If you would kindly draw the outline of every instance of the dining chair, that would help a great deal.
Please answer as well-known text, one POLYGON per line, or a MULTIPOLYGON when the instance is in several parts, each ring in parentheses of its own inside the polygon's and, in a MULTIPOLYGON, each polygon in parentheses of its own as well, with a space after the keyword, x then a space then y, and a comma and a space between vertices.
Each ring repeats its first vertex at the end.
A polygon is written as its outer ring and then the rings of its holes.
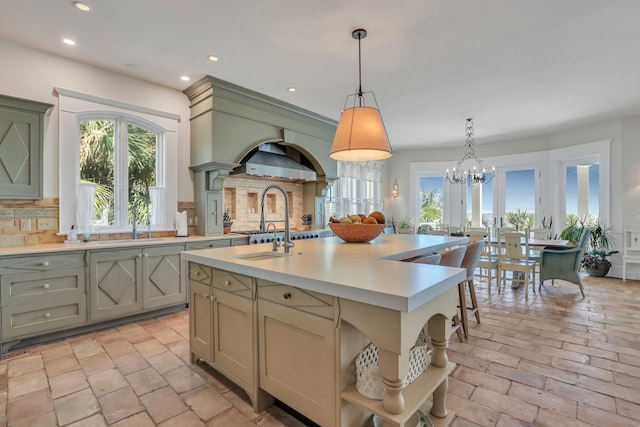
POLYGON ((485 243, 483 246, 482 252, 478 260, 477 267, 479 270, 479 277, 484 278, 483 271, 485 269, 487 280, 489 293, 491 290, 491 285, 492 279, 497 276, 492 275, 493 271, 497 269, 498 256, 496 243, 492 241, 492 232, 490 227, 489 227, 481 232, 470 231, 466 234, 469 236, 470 242, 474 242, 482 239, 485 243))
MULTIPOLYGON (((441 259, 439 265, 451 267, 460 267, 464 258, 467 249, 466 246, 460 246, 449 250, 447 250, 441 253, 441 259)), ((453 327, 451 333, 456 332, 460 341, 465 343, 466 339, 464 333, 464 321, 461 322, 461 318, 466 319, 467 314, 466 309, 462 310, 460 314, 456 314, 452 320, 453 327)), ((466 298, 464 285, 465 281, 458 283, 459 299, 459 307, 466 307, 466 298)))
MULTIPOLYGON (((524 283, 525 287, 525 295, 528 295, 529 282, 534 283, 533 274, 535 270, 536 261, 530 258, 530 253, 528 232, 524 233, 516 232, 504 232, 498 228, 497 239, 499 243, 497 272, 498 288, 499 294, 506 279, 506 271, 512 271, 512 285, 515 283, 524 283)), ((534 293, 536 287, 532 286, 534 293)))
POLYGON ((415 263, 428 264, 437 265, 439 264, 441 259, 441 255, 439 254, 432 254, 434 255, 430 255, 413 259, 411 262, 415 263))
POLYGON ((466 245, 466 249, 464 257, 461 263, 461 268, 466 268, 467 272, 467 277, 463 284, 463 292, 465 292, 465 286, 469 288, 470 306, 466 306, 466 294, 465 296, 464 307, 461 301, 462 323, 465 337, 468 339, 468 317, 474 315, 475 315, 477 322, 480 323, 480 315, 475 290, 473 278, 474 278, 474 273, 476 268, 484 246, 484 239, 471 242, 466 245))
POLYGON ((553 285, 554 279, 561 279, 578 285, 584 299, 585 295, 579 274, 580 262, 585 252, 593 228, 584 228, 577 246, 566 248, 543 248, 540 254, 540 278, 539 291, 546 280, 551 279, 553 285))
MULTIPOLYGON (((530 238, 535 239, 539 239, 544 240, 551 239, 551 230, 543 228, 534 228, 529 230, 529 234, 530 238)), ((539 269, 540 263, 540 254, 541 248, 530 248, 530 259, 536 260, 536 265, 539 269)))

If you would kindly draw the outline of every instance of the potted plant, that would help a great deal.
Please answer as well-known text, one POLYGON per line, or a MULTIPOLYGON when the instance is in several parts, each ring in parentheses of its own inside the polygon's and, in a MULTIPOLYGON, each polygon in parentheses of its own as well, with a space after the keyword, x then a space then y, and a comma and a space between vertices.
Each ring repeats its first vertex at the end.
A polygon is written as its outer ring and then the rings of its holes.
POLYGON ((233 222, 229 211, 229 208, 226 208, 223 214, 223 233, 226 234, 230 233, 233 222))
POLYGON ((581 265, 590 276, 603 277, 607 275, 611 266, 611 262, 606 257, 619 252, 616 250, 610 251, 609 249, 613 244, 613 239, 611 235, 611 227, 608 227, 597 219, 593 225, 593 230, 588 243, 588 251, 581 260, 581 265))
POLYGON ((398 234, 413 234, 414 232, 414 227, 411 218, 404 218, 399 221, 398 226, 398 231, 397 229, 398 234))
POLYGON ((302 220, 302 229, 305 230, 309 230, 311 227, 312 219, 312 215, 310 214, 303 214, 301 218, 302 220))

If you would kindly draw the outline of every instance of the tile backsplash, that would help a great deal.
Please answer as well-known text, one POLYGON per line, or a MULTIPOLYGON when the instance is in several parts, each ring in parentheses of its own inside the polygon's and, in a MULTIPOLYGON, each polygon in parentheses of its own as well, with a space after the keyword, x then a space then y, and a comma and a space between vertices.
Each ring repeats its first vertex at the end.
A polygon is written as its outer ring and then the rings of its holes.
POLYGON ((45 198, 41 200, 0 200, 0 247, 46 243, 60 243, 64 242, 64 236, 57 236, 58 229, 59 207, 58 198, 45 198))
MULTIPOLYGON (((45 198, 41 200, 0 200, 0 247, 53 243, 63 243, 67 236, 58 236, 59 216, 59 200, 55 198, 45 198)), ((189 221, 189 234, 194 235, 193 219, 195 214, 193 202, 178 202, 178 211, 186 210, 189 221)), ((101 234, 90 237, 99 240, 121 239, 130 237, 130 233, 114 233, 110 234, 101 234)), ((163 237, 174 236, 174 231, 165 231, 161 232, 154 232, 154 236, 163 237)))
MULTIPOLYGON (((292 230, 302 229, 303 201, 303 184, 274 181, 230 177, 225 180, 224 187, 224 208, 228 209, 233 221, 231 232, 239 232, 258 229, 260 225, 260 205, 262 193, 269 184, 276 184, 283 188, 287 194, 290 214, 290 226, 292 230)), ((285 202, 284 197, 279 191, 270 191, 265 200, 265 216, 266 222, 274 222, 279 230, 284 228, 285 210, 285 202)))

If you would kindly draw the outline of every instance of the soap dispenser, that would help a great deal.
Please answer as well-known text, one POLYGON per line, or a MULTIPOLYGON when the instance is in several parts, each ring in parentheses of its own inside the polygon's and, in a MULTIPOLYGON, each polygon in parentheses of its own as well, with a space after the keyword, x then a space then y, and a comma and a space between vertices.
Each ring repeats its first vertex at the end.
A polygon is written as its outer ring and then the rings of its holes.
POLYGON ((77 232, 74 225, 71 225, 71 227, 68 233, 68 241, 76 241, 77 239, 77 232))

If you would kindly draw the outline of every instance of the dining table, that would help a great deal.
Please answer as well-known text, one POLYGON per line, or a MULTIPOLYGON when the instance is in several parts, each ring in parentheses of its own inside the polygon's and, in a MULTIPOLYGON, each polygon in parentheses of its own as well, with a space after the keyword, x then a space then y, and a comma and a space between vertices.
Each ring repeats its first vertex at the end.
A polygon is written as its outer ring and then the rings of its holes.
POLYGON ((529 239, 528 243, 530 247, 548 247, 557 248, 570 246, 571 241, 560 239, 529 239))
MULTIPOLYGON (((569 240, 559 239, 529 239, 528 241, 529 247, 534 247, 536 250, 536 252, 546 247, 551 248, 561 248, 571 246, 569 240)), ((518 288, 520 284, 519 282, 513 282, 511 287, 514 289, 518 288)), ((524 273, 518 271, 518 277, 522 280, 524 273)), ((492 244, 498 243, 498 240, 494 238, 491 239, 492 244)), ((532 256, 532 258, 539 258, 538 254, 532 256)), ((523 240, 523 244, 525 243, 523 240)), ((513 273, 516 274, 516 272, 513 273)))

